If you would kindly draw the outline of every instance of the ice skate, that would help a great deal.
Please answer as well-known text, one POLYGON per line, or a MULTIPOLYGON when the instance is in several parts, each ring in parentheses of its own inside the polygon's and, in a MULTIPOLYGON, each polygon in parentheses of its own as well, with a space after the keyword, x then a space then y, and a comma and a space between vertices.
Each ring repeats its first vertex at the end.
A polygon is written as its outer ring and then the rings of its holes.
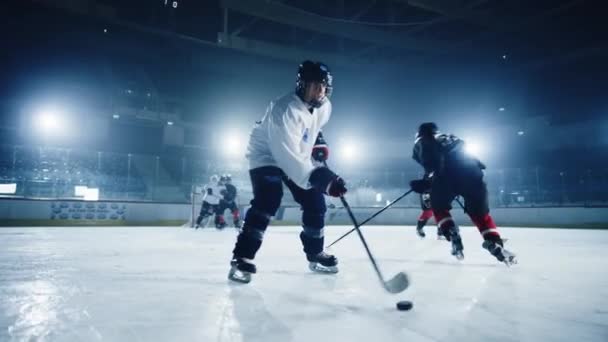
POLYGON ((488 240, 485 240, 482 245, 483 248, 487 250, 499 261, 504 263, 508 266, 510 266, 517 263, 517 259, 515 254, 505 249, 503 245, 502 240, 500 242, 496 242, 488 240))
POLYGON ((338 273, 338 269, 337 266, 338 262, 337 258, 333 255, 328 254, 324 252, 314 255, 307 255, 307 259, 309 262, 309 267, 311 271, 319 273, 329 273, 331 274, 338 273))
POLYGON ((440 231, 443 237, 452 244, 452 249, 451 254, 459 260, 464 260, 464 255, 463 251, 464 249, 461 237, 459 233, 459 229, 457 226, 453 226, 440 231))
POLYGON ((234 258, 231 262, 231 268, 228 275, 228 279, 236 282, 243 283, 249 283, 252 277, 251 275, 256 273, 257 270, 255 265, 251 260, 244 258, 234 258))
POLYGON ((425 235, 423 223, 422 221, 418 221, 417 225, 416 230, 417 235, 421 238, 425 238, 426 234, 425 235))

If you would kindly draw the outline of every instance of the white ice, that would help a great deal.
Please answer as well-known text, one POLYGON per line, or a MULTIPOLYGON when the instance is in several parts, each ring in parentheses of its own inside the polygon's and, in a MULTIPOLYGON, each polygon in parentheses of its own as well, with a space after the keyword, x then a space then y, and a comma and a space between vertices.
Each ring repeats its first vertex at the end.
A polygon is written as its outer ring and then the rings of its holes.
MULTIPOLYGON (((311 274, 301 250, 297 228, 271 226, 256 260, 258 273, 249 285, 230 284, 226 278, 236 230, 196 230, 180 228, 0 228, 0 341, 346 341, 350 342, 411 341, 608 341, 608 231, 549 229, 502 229, 509 248, 518 254, 520 263, 510 268, 497 262, 482 248, 480 235, 473 228, 462 228, 466 259, 461 263, 449 255, 449 243, 433 239, 433 227, 426 228, 430 236, 420 241, 412 227, 365 227, 364 232, 386 278, 404 270, 411 276, 412 286, 400 295, 390 295, 380 287, 356 234, 349 236, 332 249, 340 261, 340 273, 336 275, 311 274), (409 312, 396 311, 395 302, 405 299, 412 300, 416 306, 409 312)), ((328 243, 350 227, 327 227, 328 243)))

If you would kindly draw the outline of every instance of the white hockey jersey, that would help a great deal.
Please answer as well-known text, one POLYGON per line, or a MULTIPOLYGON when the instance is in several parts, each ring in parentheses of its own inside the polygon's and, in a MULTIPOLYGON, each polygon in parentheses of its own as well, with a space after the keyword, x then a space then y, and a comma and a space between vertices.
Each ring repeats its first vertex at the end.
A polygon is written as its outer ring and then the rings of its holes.
POLYGON ((286 175, 299 186, 305 189, 310 188, 309 179, 310 174, 317 166, 313 165, 311 154, 317 135, 330 118, 332 107, 329 99, 320 107, 310 112, 307 105, 294 92, 281 97, 270 103, 262 120, 256 123, 251 133, 246 155, 250 164, 250 169, 266 166, 275 166, 281 168, 286 175))
POLYGON ((215 205, 219 204, 221 197, 222 199, 221 191, 226 188, 217 184, 210 183, 210 184, 205 185, 203 190, 204 192, 203 197, 203 201, 213 205, 215 205))

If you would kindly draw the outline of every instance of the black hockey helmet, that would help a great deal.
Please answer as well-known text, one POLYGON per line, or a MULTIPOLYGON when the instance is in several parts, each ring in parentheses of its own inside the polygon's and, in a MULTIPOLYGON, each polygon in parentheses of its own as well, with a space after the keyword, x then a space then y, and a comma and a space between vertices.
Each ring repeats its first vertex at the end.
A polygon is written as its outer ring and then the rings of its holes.
POLYGON ((221 182, 226 183, 231 182, 232 179, 230 174, 223 174, 220 179, 221 182))
POLYGON ((308 82, 318 82, 323 83, 326 87, 326 97, 330 98, 333 88, 332 84, 333 80, 333 77, 327 65, 321 62, 315 62, 308 60, 306 60, 299 65, 296 82, 296 93, 301 97, 303 97, 308 82))
POLYGON ((438 129, 437 125, 433 122, 425 122, 427 123, 423 123, 419 126, 418 131, 416 137, 428 136, 432 136, 438 133, 438 129))

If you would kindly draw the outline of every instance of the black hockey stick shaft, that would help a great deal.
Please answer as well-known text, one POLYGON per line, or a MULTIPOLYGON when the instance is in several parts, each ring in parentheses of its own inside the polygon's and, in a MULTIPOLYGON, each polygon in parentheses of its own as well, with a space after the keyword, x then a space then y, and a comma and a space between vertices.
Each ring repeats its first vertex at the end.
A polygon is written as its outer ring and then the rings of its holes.
POLYGON ((466 209, 465 207, 459 199, 457 196, 455 199, 456 201, 466 214, 466 209))
MULTIPOLYGON (((375 213, 365 220, 359 224, 359 228, 360 227, 364 225, 383 212, 408 195, 413 191, 411 188, 410 190, 400 196, 375 213)), ((329 248, 356 230, 358 228, 354 228, 344 234, 329 245, 325 248, 329 248)))
POLYGON ((361 241, 366 251, 376 273, 379 279, 385 288, 385 281, 383 276, 378 266, 374 257, 371 252, 367 243, 362 233, 359 228, 359 224, 358 224, 354 215, 351 209, 345 199, 344 196, 340 196, 340 199, 349 216, 353 223, 361 241))
MULTIPOLYGON (((351 220, 354 226, 354 228, 357 232, 362 243, 377 275, 379 279, 383 285, 383 287, 386 287, 384 278, 378 266, 374 257, 371 252, 367 243, 362 233, 359 228, 359 225, 349 205, 343 195, 340 195, 339 197, 351 220)), ((324 166, 327 167, 327 164, 324 160, 324 166)))
MULTIPOLYGON (((391 293, 398 293, 406 289, 409 285, 409 281, 408 276, 404 272, 400 272, 392 278, 387 281, 384 278, 374 257, 371 252, 367 243, 360 229, 356 219, 350 207, 342 194, 339 197, 351 220, 357 232, 369 258, 376 273, 381 283, 383 288, 387 291, 391 293)), ((324 161, 323 163, 325 167, 327 167, 327 163, 324 161)))

